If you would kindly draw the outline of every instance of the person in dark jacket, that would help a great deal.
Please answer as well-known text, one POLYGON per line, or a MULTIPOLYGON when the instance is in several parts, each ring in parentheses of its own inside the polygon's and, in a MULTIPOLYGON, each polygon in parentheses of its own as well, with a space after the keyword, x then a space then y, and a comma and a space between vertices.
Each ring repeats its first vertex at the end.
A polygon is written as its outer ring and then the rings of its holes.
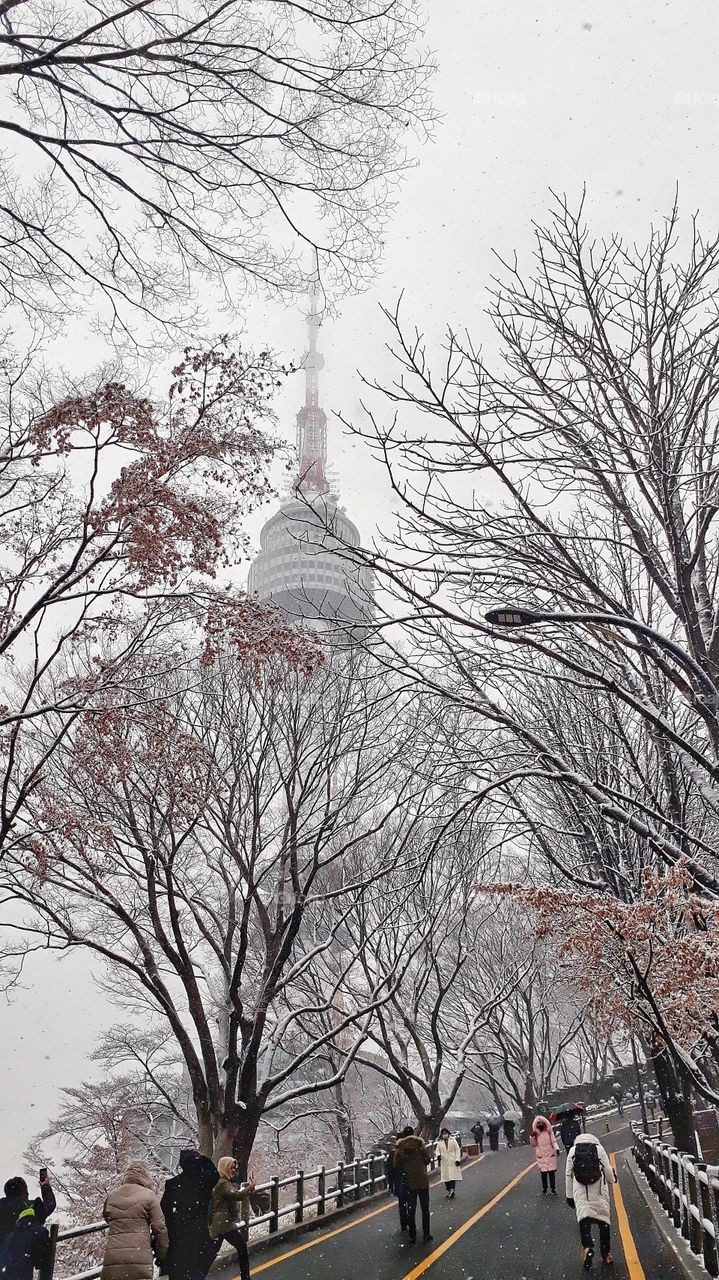
MULTIPOLYGON (((396 1164, 397 1141, 394 1145, 389 1157, 389 1162, 391 1167, 392 1193, 398 1200, 398 1211, 401 1231, 405 1232, 408 1227, 409 1197, 409 1188, 403 1170, 396 1164)), ((407 1136, 407 1130, 403 1130, 399 1137, 407 1136)))
POLYGON ((56 1199, 49 1179, 45 1177, 40 1183, 41 1196, 30 1201, 27 1183, 20 1177, 13 1177, 4 1184, 4 1197, 0 1199, 0 1244, 3 1242, 15 1225, 21 1212, 29 1207, 33 1209, 35 1223, 42 1225, 56 1208, 56 1199))
POLYGON ((513 1119, 504 1119, 503 1126, 503 1132, 508 1148, 513 1148, 515 1144, 515 1123, 513 1119))
POLYGON ((582 1126, 581 1121, 576 1113, 569 1113, 562 1118, 560 1125, 560 1136, 567 1155, 572 1147, 576 1138, 582 1131, 582 1126))
POLYGON ((394 1164, 395 1172, 401 1174, 406 1184, 406 1219, 410 1243, 416 1242, 416 1213, 418 1200, 421 1208, 424 1241, 429 1243, 433 1238, 430 1232, 430 1214, 428 1166, 432 1157, 425 1144, 420 1138, 415 1136, 411 1126, 406 1126, 395 1148, 394 1164))
POLYGON ((503 1122, 500 1117, 491 1117, 488 1121, 489 1142, 491 1151, 497 1152, 499 1148, 499 1139, 500 1129, 503 1122))
POLYGON ((169 1238, 169 1246, 163 1270, 170 1280, 204 1280, 220 1248, 220 1240, 211 1240, 208 1229, 208 1213, 213 1189, 219 1178, 219 1173, 210 1159, 193 1150, 182 1150, 179 1157, 180 1174, 166 1181, 161 1203, 169 1238))
POLYGON ((0 1280, 33 1280, 33 1274, 36 1269, 40 1272, 40 1280, 49 1275, 50 1255, 50 1239, 48 1229, 37 1220, 34 1207, 28 1206, 20 1210, 17 1220, 0 1246, 0 1280))
POLYGON ((479 1154, 483 1154, 484 1127, 480 1119, 478 1120, 472 1128, 471 1132, 474 1137, 478 1147, 479 1154))

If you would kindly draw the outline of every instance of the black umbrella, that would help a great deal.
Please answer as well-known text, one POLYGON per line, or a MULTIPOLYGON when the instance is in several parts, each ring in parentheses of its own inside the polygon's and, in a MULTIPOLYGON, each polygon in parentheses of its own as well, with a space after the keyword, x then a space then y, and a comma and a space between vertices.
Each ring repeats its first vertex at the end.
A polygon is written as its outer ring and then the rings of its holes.
POLYGON ((584 1104, 580 1103, 565 1103, 560 1105, 553 1111, 553 1118, 558 1119, 562 1117, 579 1113, 585 1109, 584 1104))

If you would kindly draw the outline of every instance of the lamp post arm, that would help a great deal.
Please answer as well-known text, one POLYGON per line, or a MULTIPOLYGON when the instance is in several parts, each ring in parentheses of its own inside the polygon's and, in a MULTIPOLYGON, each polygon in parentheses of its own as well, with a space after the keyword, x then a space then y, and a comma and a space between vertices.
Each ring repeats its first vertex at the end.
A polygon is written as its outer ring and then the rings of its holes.
POLYGON ((543 622, 604 624, 629 630, 652 641, 669 653, 692 674, 707 694, 711 710, 716 714, 719 709, 719 689, 702 668, 682 647, 647 625, 632 618, 606 613, 568 613, 564 612, 550 613, 535 612, 532 621, 543 622))

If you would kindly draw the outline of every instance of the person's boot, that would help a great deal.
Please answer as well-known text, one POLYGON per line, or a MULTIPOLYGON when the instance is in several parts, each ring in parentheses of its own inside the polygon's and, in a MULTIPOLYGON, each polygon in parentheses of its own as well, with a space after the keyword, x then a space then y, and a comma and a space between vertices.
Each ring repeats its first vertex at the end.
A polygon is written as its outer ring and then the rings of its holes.
POLYGON ((430 1234, 428 1234, 423 1236, 423 1242, 426 1243, 433 1241, 433 1236, 430 1234))
POLYGON ((602 1261, 604 1265, 613 1265, 614 1261, 613 1257, 610 1252, 605 1255, 602 1255, 602 1261))
POLYGON ((583 1268, 588 1271, 592 1268, 592 1264, 594 1253, 593 1249, 586 1246, 583 1250, 583 1268))

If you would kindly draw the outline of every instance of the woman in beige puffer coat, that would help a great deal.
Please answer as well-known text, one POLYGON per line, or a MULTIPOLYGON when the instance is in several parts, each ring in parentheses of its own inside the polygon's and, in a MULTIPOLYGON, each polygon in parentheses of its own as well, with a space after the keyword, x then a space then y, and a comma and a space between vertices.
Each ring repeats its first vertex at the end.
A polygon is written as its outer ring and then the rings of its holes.
POLYGON ((105 1202, 103 1214, 109 1225, 101 1276, 101 1280, 152 1280, 154 1268, 153 1246, 158 1262, 164 1261, 168 1248, 168 1233, 159 1200, 153 1189, 152 1180, 147 1166, 140 1162, 133 1162, 127 1169, 121 1185, 109 1193, 105 1202))

